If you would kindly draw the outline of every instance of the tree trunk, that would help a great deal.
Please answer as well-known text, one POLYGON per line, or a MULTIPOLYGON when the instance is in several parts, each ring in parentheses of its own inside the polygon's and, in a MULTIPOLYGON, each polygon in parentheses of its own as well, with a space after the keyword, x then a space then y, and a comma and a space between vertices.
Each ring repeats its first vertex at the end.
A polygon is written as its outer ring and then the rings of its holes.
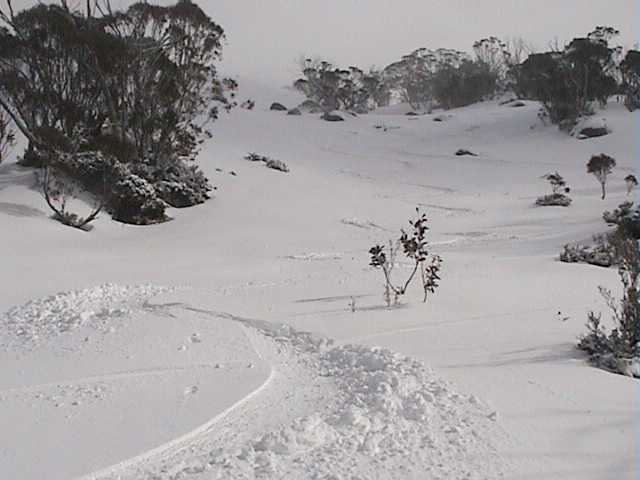
POLYGON ((602 194, 602 200, 604 200, 606 196, 605 182, 601 182, 602 194))

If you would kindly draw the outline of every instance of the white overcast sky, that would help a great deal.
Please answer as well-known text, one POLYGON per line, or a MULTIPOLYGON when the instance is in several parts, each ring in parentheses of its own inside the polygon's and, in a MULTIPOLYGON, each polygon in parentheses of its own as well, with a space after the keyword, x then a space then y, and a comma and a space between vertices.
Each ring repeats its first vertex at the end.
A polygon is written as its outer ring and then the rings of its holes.
MULTIPOLYGON (((372 65, 384 66, 418 47, 438 48, 445 47, 468 51, 475 40, 492 35, 500 37, 524 37, 542 51, 553 39, 564 41, 586 34, 597 25, 613 26, 621 30, 620 44, 630 47, 639 40, 639 0, 194 0, 224 27, 228 38, 225 54, 226 73, 261 76, 266 80, 290 81, 295 75, 295 59, 301 55, 327 58, 343 66, 356 65, 366 68, 372 65)), ((34 4, 34 0, 12 0, 16 8, 34 4)), ((128 5, 128 0, 112 0, 113 5, 128 5)), ((83 0, 69 0, 70 4, 82 4, 83 0)), ((3 6, 7 0, 0 0, 3 6)))

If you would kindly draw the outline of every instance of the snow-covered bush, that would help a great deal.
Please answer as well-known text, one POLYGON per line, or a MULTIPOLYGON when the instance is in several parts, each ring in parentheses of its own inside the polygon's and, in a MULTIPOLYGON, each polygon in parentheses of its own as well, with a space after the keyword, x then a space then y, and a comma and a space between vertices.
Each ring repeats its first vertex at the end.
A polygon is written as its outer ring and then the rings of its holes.
POLYGON ((537 206, 558 206, 569 207, 572 201, 567 195, 570 191, 570 189, 561 175, 557 172, 545 174, 542 178, 548 181, 552 190, 552 194, 542 196, 537 198, 536 203, 537 206))
POLYGON ((263 162, 267 168, 283 172, 289 172, 289 169, 285 162, 262 155, 255 153, 248 153, 244 158, 249 161, 254 162, 263 162))
POLYGON ((567 207, 571 205, 572 201, 567 195, 559 193, 541 196, 537 198, 535 204, 538 206, 558 206, 567 207))
POLYGON ((600 286, 600 292, 607 304, 612 315, 613 328, 608 332, 601 322, 602 316, 593 312, 589 314, 587 326, 588 330, 578 343, 578 347, 590 355, 593 362, 599 366, 621 373, 640 377, 640 246, 637 240, 626 235, 623 230, 619 229, 614 244, 619 262, 618 271, 624 295, 619 300, 613 297, 612 292, 600 286))
POLYGON ((401 235, 396 242, 390 241, 387 248, 377 244, 369 250, 370 258, 370 266, 380 270, 384 273, 385 287, 384 296, 387 306, 398 303, 399 297, 405 294, 407 289, 417 273, 420 269, 424 297, 422 302, 426 302, 429 293, 434 293, 440 279, 439 274, 442 262, 441 258, 437 255, 429 254, 426 234, 428 230, 426 214, 420 214, 419 209, 415 209, 419 218, 409 222, 412 228, 411 234, 401 229, 401 235), (392 272, 394 268, 397 252, 401 247, 404 255, 412 262, 412 270, 404 283, 395 283, 392 278, 392 272))
POLYGON ((158 195, 155 188, 147 181, 143 178, 132 173, 127 173, 126 167, 124 167, 121 178, 113 185, 110 201, 110 207, 114 219, 122 222, 143 225, 162 222, 168 219, 165 213, 166 204, 158 195))
POLYGON ((289 168, 288 167, 283 161, 276 159, 270 159, 272 158, 265 160, 265 165, 269 168, 275 170, 283 172, 289 172, 289 168))
MULTIPOLYGON (((165 213, 167 205, 162 195, 174 195, 173 200, 177 201, 181 192, 190 202, 199 192, 198 188, 191 191, 187 172, 174 172, 172 178, 171 173, 179 164, 172 165, 169 169, 163 170, 144 164, 126 164, 100 152, 80 152, 76 154, 64 154, 50 161, 62 172, 80 187, 103 201, 105 210, 112 214, 115 221, 140 225, 159 223, 168 219, 165 213)), ((193 174, 195 183, 197 183, 197 170, 193 174)), ((206 180, 203 175, 199 178, 206 180)), ((185 169, 192 168, 185 165, 185 169)))
POLYGON ((181 208, 187 207, 203 203, 210 198, 212 187, 208 180, 200 168, 194 164, 188 164, 183 160, 171 163, 166 169, 151 168, 147 167, 146 169, 134 168, 133 172, 152 182, 160 198, 172 207, 181 208), (144 175, 140 172, 145 172, 148 174, 144 175))
POLYGON ((593 237, 593 243, 589 245, 577 244, 569 244, 565 245, 559 257, 560 261, 567 263, 584 263, 604 267, 609 267, 617 263, 615 250, 611 243, 610 238, 611 234, 605 234, 603 235, 597 235, 593 237))
POLYGON ((607 211, 603 212, 603 218, 605 222, 610 225, 619 225, 627 219, 632 217, 634 213, 634 208, 633 210, 634 203, 630 201, 626 201, 619 205, 613 212, 607 211))

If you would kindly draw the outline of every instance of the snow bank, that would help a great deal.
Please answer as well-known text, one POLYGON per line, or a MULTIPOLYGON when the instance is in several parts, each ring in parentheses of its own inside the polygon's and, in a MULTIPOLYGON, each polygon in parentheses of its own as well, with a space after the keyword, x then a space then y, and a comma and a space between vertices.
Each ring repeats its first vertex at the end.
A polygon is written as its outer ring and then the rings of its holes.
MULTIPOLYGON (((454 478, 477 479, 502 478, 503 463, 491 445, 500 436, 496 413, 484 406, 476 397, 457 394, 421 362, 385 349, 351 345, 333 346, 333 342, 323 337, 296 331, 288 326, 245 320, 239 321, 257 330, 265 350, 260 353, 271 361, 275 370, 291 371, 299 361, 304 364, 311 382, 323 386, 327 398, 316 403, 317 410, 297 418, 290 418, 285 425, 256 434, 253 438, 236 445, 213 443, 207 453, 171 463, 149 475, 153 479, 198 478, 252 479, 259 478, 296 479, 433 478, 449 479, 454 478)), ((266 409, 287 409, 292 407, 285 402, 265 405, 266 409)))
POLYGON ((30 301, 23 305, 15 307, 6 312, 0 319, 1 330, 7 334, 11 343, 16 343, 26 346, 33 346, 42 341, 86 325, 102 331, 108 331, 110 319, 127 315, 133 308, 140 307, 147 300, 170 289, 153 285, 126 286, 110 284, 105 284, 100 286, 60 293, 47 297, 30 301))

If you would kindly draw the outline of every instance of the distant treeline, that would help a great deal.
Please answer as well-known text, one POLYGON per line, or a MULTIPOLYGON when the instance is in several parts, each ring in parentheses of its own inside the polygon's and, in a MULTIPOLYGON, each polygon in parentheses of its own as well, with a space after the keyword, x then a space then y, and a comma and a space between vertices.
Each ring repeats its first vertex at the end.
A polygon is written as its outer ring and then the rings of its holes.
POLYGON ((623 55, 622 48, 610 45, 619 32, 611 27, 598 27, 585 37, 574 39, 565 46, 556 46, 545 52, 536 53, 526 41, 519 39, 504 42, 494 36, 474 42, 472 55, 455 50, 419 48, 384 68, 365 71, 357 67, 340 68, 326 61, 309 59, 302 62, 302 76, 294 82, 294 86, 322 108, 328 110, 351 110, 361 114, 388 105, 395 99, 407 103, 416 110, 449 109, 464 106, 512 91, 521 98, 540 101, 552 122, 557 124, 574 122, 579 116, 589 113, 593 102, 605 103, 610 96, 616 94, 624 95, 627 107, 632 111, 640 106, 640 52, 631 49, 623 55))

